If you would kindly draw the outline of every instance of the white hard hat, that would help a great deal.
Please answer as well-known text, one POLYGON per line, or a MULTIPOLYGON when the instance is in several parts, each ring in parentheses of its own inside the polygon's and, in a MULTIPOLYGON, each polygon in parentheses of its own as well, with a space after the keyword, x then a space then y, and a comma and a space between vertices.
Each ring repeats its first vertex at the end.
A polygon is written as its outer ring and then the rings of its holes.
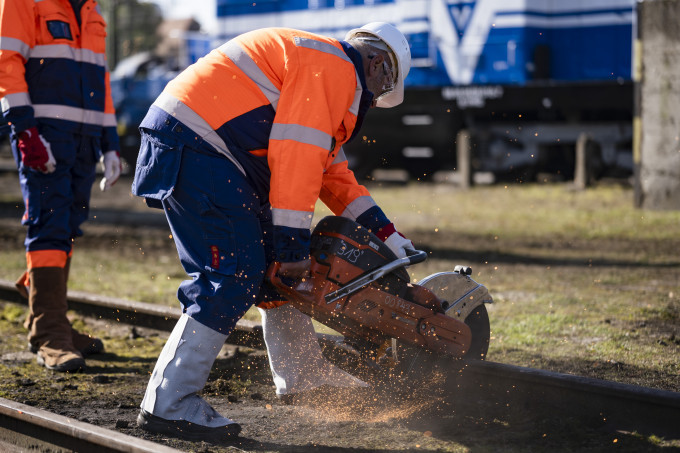
POLYGON ((350 30, 345 37, 346 41, 359 36, 368 34, 377 38, 385 44, 393 64, 393 70, 396 70, 394 90, 383 95, 378 98, 376 106, 384 108, 393 107, 402 103, 404 95, 404 81, 409 72, 411 63, 411 54, 408 42, 403 34, 395 27, 389 23, 381 22, 372 22, 360 28, 350 30))

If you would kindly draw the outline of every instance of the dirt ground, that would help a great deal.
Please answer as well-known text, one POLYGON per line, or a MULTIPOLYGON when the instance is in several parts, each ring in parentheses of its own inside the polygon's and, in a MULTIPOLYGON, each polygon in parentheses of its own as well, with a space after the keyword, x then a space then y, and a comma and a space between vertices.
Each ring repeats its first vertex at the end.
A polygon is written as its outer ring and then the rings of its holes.
POLYGON ((165 332, 117 325, 104 321, 74 317, 75 325, 99 335, 111 351, 88 357, 86 370, 78 373, 54 373, 38 366, 33 355, 25 349, 25 333, 20 324, 21 319, 12 317, 17 305, 4 305, 0 322, 4 337, 0 342, 0 357, 3 367, 0 396, 120 432, 190 452, 292 452, 315 453, 374 452, 568 452, 646 452, 675 451, 672 445, 656 445, 640 434, 613 431, 604 423, 593 424, 568 418, 538 419, 520 409, 502 416, 488 417, 480 407, 457 410, 438 396, 436 384, 406 398, 377 389, 356 389, 345 391, 322 390, 290 406, 276 398, 264 351, 225 346, 217 359, 202 395, 221 413, 239 422, 244 429, 238 439, 218 444, 203 442, 189 442, 143 431, 135 425, 140 401, 159 349, 167 336, 165 332))

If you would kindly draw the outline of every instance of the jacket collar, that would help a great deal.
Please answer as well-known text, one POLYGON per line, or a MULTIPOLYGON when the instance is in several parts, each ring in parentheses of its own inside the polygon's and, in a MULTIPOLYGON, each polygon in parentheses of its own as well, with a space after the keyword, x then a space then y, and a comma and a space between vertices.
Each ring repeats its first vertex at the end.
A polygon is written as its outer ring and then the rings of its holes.
POLYGON ((361 84, 362 90, 361 97, 357 115, 357 121, 350 137, 346 143, 349 143, 360 131, 364 118, 371 106, 374 96, 372 92, 367 89, 362 59, 360 53, 345 41, 340 41, 341 44, 345 53, 355 66, 361 84))

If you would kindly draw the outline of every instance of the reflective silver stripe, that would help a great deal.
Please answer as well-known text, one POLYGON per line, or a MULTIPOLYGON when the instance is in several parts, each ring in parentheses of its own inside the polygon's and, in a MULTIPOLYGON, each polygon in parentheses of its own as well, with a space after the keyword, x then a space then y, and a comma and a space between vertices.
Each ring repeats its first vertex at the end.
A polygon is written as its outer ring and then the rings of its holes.
POLYGON ((307 38, 295 37, 294 41, 297 46, 311 49, 334 55, 346 61, 351 63, 351 60, 347 56, 344 50, 338 48, 329 43, 307 38))
POLYGON ((44 118, 59 119, 88 124, 105 127, 116 126, 117 124, 115 114, 92 110, 83 109, 69 106, 50 104, 33 104, 35 118, 44 118))
POLYGON ((313 128, 295 124, 287 124, 273 123, 269 139, 280 140, 291 140, 320 147, 330 152, 330 148, 332 143, 332 137, 328 134, 313 128))
POLYGON ((346 155, 345 155, 343 146, 342 148, 341 146, 340 150, 336 156, 330 166, 347 161, 346 155))
POLYGON ((27 92, 21 92, 7 95, 0 100, 1 107, 3 112, 15 107, 31 106, 31 101, 29 96, 27 92))
POLYGON ((269 101, 276 111, 278 101, 280 96, 280 91, 269 79, 246 52, 234 41, 228 41, 217 49, 226 56, 247 76, 256 84, 262 93, 269 101))
POLYGON ((20 53, 26 59, 30 50, 30 46, 24 42, 18 39, 6 37, 0 37, 0 50, 14 51, 20 53))
POLYGON ((355 220, 358 216, 362 214, 367 210, 377 205, 371 196, 360 196, 349 204, 343 212, 341 216, 355 220))
POLYGON ((115 114, 109 113, 105 113, 104 116, 104 120, 102 124, 105 127, 117 126, 117 122, 115 114))
POLYGON ((58 119, 101 126, 104 124, 104 113, 100 111, 88 110, 69 106, 50 104, 33 104, 35 118, 45 118, 58 119))
POLYGON ((30 58, 38 59, 43 58, 60 58, 73 60, 79 62, 88 63, 104 67, 106 64, 106 55, 101 53, 96 53, 88 49, 80 49, 71 47, 67 45, 59 44, 61 45, 42 45, 34 47, 30 52, 30 58))
POLYGON ((200 136, 204 140, 214 147, 218 152, 226 157, 235 164, 240 171, 245 175, 246 173, 241 165, 232 154, 222 139, 212 127, 207 122, 188 106, 170 94, 163 92, 156 100, 153 104, 175 118, 183 123, 200 136))
POLYGON ((273 224, 276 225, 294 228, 304 228, 308 229, 311 227, 313 212, 289 210, 284 209, 272 208, 272 216, 273 224))

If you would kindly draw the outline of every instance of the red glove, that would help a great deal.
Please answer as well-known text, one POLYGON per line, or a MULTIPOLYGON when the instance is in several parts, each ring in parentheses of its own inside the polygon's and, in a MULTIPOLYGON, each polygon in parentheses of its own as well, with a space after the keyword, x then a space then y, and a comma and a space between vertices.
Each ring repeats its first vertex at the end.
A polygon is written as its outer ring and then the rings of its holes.
POLYGON ((30 168, 34 169, 46 174, 54 172, 56 165, 56 161, 51 151, 50 145, 39 133, 35 126, 20 133, 18 140, 18 148, 21 154, 23 165, 30 168))

